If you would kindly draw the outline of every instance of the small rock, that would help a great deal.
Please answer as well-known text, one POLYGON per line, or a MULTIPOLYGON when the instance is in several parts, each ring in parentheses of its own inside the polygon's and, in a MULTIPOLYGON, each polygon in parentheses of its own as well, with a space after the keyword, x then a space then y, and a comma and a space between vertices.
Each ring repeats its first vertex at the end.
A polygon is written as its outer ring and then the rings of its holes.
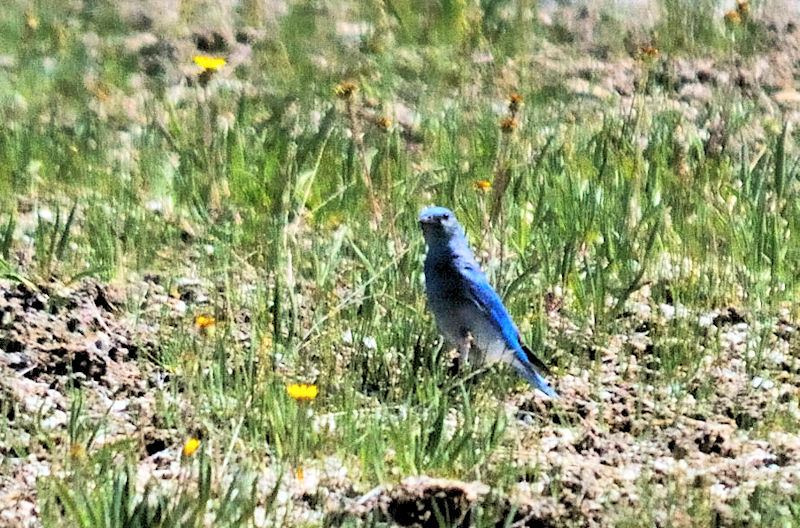
POLYGON ((780 104, 793 105, 800 104, 800 92, 799 92, 792 88, 788 89, 782 90, 776 93, 772 96, 775 101, 780 104))
POLYGON ((711 100, 713 95, 711 89, 706 85, 699 83, 690 83, 685 85, 680 89, 679 96, 680 99, 687 102, 707 102, 711 100))
POLYGON ((760 377, 761 376, 757 376, 751 379, 751 384, 753 388, 761 388, 765 390, 769 390, 775 385, 774 381, 760 377))

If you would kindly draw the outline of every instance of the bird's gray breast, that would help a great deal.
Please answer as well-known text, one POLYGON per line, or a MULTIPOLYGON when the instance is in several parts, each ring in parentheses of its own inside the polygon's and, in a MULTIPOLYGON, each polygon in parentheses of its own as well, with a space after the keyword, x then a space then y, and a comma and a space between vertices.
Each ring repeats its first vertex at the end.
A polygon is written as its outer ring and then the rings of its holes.
POLYGON ((508 349, 501 332, 491 320, 491 316, 485 308, 480 306, 470 293, 470 287, 465 278, 459 271, 456 264, 451 261, 434 260, 425 264, 427 298, 439 328, 448 340, 458 344, 469 335, 472 339, 471 346, 481 352, 487 362, 506 359, 508 349))

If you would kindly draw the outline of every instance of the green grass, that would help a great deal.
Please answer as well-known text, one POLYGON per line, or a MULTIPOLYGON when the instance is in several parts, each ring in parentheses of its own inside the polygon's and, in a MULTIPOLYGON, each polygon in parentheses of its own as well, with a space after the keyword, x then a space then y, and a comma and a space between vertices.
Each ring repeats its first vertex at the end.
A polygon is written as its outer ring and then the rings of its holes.
MULTIPOLYGON (((421 263, 425 251, 415 220, 420 207, 434 202, 456 210, 478 252, 492 256, 485 266, 534 350, 554 350, 542 298, 558 286, 564 293, 564 311, 581 331, 591 329, 597 345, 623 326, 620 317, 644 287, 652 288, 652 303, 679 303, 697 312, 732 304, 752 307, 763 320, 797 297, 800 219, 795 138, 785 124, 768 133, 766 141, 718 150, 679 112, 646 105, 643 91, 634 97, 635 113, 574 95, 555 95, 521 64, 549 37, 536 19, 535 2, 353 2, 353 17, 371 23, 362 41, 350 46, 337 36, 332 8, 298 0, 274 21, 252 1, 231 11, 233 25, 268 28, 244 64, 225 68, 208 84, 142 74, 143 57, 122 45, 128 29, 111 7, 90 3, 81 8, 17 2, 0 13, 0 54, 12 57, 0 80, 0 276, 45 281, 54 275, 67 283, 88 274, 108 280, 156 270, 171 281, 193 270, 210 288, 216 331, 202 338, 190 331, 164 332, 156 357, 140 358, 144 368, 174 373, 155 399, 159 423, 183 439, 203 430, 203 451, 185 464, 177 493, 133 487, 138 447, 125 442, 93 450, 91 440, 102 423, 89 423, 76 396, 67 439, 88 449, 80 463, 63 456, 63 471, 39 484, 43 522, 53 526, 200 526, 211 516, 214 526, 238 526, 251 520, 256 502, 272 505, 275 496, 254 486, 260 463, 291 469, 336 455, 360 489, 417 474, 486 480, 506 489, 531 476, 508 460, 514 447, 501 397, 516 386, 512 374, 494 372, 472 383, 452 380, 424 301, 421 263), (30 210, 52 212, 52 221, 39 214, 31 230, 32 265, 19 267, 11 257, 21 247, 19 216, 30 210), (514 132, 501 132, 498 110, 513 90, 525 100, 514 132), (321 396, 300 406, 285 394, 287 382, 317 382, 321 396), (251 315, 253 341, 241 345, 232 334, 232 317, 242 310, 251 315), (409 131, 387 110, 397 102, 414 109, 418 118, 409 131), (213 472, 231 452, 240 480, 227 485, 213 472), (348 102, 334 96, 336 84, 351 79, 359 88, 348 102), (372 122, 384 114, 394 121, 387 131, 372 122), (494 182, 491 192, 475 190, 476 179, 494 182), (471 60, 475 53, 492 53, 491 64, 471 60), (108 98, 134 107, 132 117, 108 98), (375 219, 370 184, 382 217, 375 219), (354 116, 364 138, 353 136, 354 116), (91 30, 101 43, 83 37, 91 30)), ((753 53, 755 25, 727 31, 721 21, 709 18, 711 3, 664 1, 667 15, 651 35, 663 54, 753 53)), ((698 347, 695 325, 680 319, 659 328, 652 353, 661 368, 655 383, 687 388, 710 342, 698 347)), ((708 114, 725 113, 721 135, 742 139, 741 127, 760 118, 748 99, 717 93, 708 114)), ((570 367, 598 368, 587 346, 576 338, 554 356, 556 376, 570 367)), ((700 495, 692 512, 704 520, 713 515, 700 495)), ((186 10, 180 23, 191 28, 206 22, 186 10)), ((769 489, 751 500, 769 512, 769 489)), ((779 511, 798 518, 789 502, 779 511)))

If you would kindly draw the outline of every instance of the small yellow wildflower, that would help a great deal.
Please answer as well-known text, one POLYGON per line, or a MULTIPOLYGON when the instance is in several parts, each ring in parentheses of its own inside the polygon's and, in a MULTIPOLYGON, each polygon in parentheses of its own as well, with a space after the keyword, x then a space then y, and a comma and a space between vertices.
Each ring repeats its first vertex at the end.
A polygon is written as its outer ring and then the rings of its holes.
POLYGON ((505 117, 500 123, 501 130, 505 133, 510 133, 514 131, 518 127, 518 123, 516 118, 512 117, 505 117))
POLYGON ((291 384, 286 387, 286 390, 290 397, 296 400, 314 400, 318 394, 318 389, 316 385, 312 384, 291 384))
POLYGON ((297 480, 301 482, 304 480, 304 471, 302 467, 298 467, 295 471, 297 480))
POLYGON ((487 180, 478 180, 476 181, 475 182, 475 186, 477 190, 483 191, 487 191, 491 189, 491 182, 487 180))
POLYGON ((341 83, 337 85, 334 91, 335 95, 339 98, 345 100, 349 99, 353 96, 357 89, 357 85, 353 82, 347 81, 341 83))
POLYGON ((201 443, 199 439, 192 437, 184 444, 182 452, 184 456, 190 456, 194 454, 199 447, 201 443))
POLYGON ((226 60, 223 58, 201 55, 192 57, 195 63, 206 71, 216 71, 226 64, 226 60))
POLYGON ((26 13, 26 24, 28 28, 32 30, 36 30, 39 26, 39 22, 35 15, 31 12, 27 12, 29 13, 26 13))
POLYGON ((730 10, 725 13, 724 18, 726 25, 733 26, 741 24, 741 17, 738 11, 734 10, 730 10))
POLYGON ((85 447, 81 444, 71 444, 69 451, 69 457, 74 460, 82 459, 86 457, 86 451, 85 447))
POLYGON ((512 113, 516 113, 519 109, 522 102, 522 97, 517 93, 512 93, 509 97, 509 111, 512 113))
POLYGON ((210 327, 215 325, 215 321, 214 317, 206 315, 201 314, 196 317, 196 324, 198 328, 203 329, 210 327))
POLYGON ((377 126, 385 131, 388 131, 391 126, 391 120, 387 117, 384 117, 386 116, 378 118, 375 122, 377 126))

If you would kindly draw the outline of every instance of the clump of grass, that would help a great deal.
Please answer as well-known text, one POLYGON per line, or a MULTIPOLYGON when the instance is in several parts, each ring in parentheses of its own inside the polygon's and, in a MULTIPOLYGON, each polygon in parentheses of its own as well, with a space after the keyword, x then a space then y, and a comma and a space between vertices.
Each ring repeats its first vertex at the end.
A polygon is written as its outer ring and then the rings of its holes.
POLYGON ((51 223, 50 219, 45 219, 39 214, 37 220, 37 225, 34 235, 34 245, 40 276, 49 277, 53 271, 56 264, 64 258, 77 208, 77 201, 72 207, 66 218, 62 220, 60 207, 56 206, 55 215, 51 223))
POLYGON ((725 12, 724 16, 719 15, 719 3, 711 0, 690 1, 684 0, 660 0, 662 20, 652 31, 657 47, 669 53, 686 53, 695 54, 711 52, 733 52, 748 56, 764 49, 765 25, 751 16, 750 2, 746 0, 733 2, 732 9, 725 12))
MULTIPOLYGON (((214 478, 212 461, 202 447, 198 452, 185 455, 191 459, 177 483, 177 490, 171 491, 163 489, 154 481, 149 481, 142 491, 137 490, 136 465, 120 461, 108 451, 102 451, 88 460, 75 460, 65 476, 46 479, 40 487, 43 525, 56 526, 66 523, 79 527, 127 527, 131 526, 186 527, 204 527, 211 518, 217 526, 238 526, 252 521, 255 509, 259 502, 256 490, 256 480, 252 474, 238 474, 227 487, 220 486, 214 478)), ((269 515, 276 497, 277 486, 270 495, 264 498, 265 514, 269 515)))

